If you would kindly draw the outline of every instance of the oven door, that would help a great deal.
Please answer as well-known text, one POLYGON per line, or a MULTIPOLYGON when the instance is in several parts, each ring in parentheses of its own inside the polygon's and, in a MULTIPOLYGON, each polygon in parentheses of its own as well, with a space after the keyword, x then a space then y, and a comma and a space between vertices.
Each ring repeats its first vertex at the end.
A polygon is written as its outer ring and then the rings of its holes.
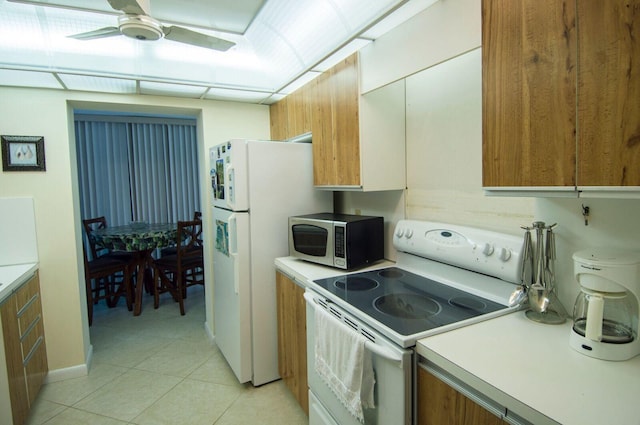
POLYGON ((310 425, 359 425, 360 423, 341 403, 315 370, 315 308, 330 308, 333 315, 341 319, 344 325, 366 336, 369 340, 365 346, 371 353, 375 378, 374 399, 376 408, 364 409, 364 424, 369 425, 384 425, 389 424, 410 425, 412 421, 412 362, 413 350, 405 349, 392 343, 330 301, 309 289, 304 293, 307 304, 307 361, 310 398, 309 421, 310 425))

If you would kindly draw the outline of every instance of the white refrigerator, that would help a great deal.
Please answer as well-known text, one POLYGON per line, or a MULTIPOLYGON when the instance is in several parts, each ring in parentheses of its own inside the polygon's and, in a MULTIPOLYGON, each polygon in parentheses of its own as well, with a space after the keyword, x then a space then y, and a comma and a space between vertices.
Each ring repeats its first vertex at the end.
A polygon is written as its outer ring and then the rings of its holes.
POLYGON ((293 143, 269 141, 232 140, 210 149, 210 170, 215 238, 213 246, 215 342, 241 383, 252 381, 252 385, 261 385, 278 379, 277 326, 274 259, 288 255, 288 216, 333 210, 333 193, 313 188, 312 147, 310 143, 293 143))

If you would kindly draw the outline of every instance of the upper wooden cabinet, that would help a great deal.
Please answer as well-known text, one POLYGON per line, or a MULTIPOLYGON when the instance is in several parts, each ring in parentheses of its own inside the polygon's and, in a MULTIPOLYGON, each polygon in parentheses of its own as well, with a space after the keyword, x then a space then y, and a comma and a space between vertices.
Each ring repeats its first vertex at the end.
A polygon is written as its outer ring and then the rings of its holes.
POLYGON ((406 188, 405 165, 405 91, 404 80, 396 82, 362 95, 359 88, 360 67, 357 52, 336 65, 300 89, 275 104, 271 105, 271 138, 277 140, 290 138, 308 131, 312 132, 314 162, 314 186, 322 188, 337 190, 354 190, 369 191, 402 189, 406 188))
POLYGON ((578 29, 578 186, 640 186, 640 24, 640 0, 617 0, 599 1, 581 0, 577 2, 578 29))
POLYGON ((640 11, 640 1, 613 0, 608 2, 543 0, 485 0, 482 4, 483 80, 483 187, 488 188, 506 187, 526 189, 555 187, 574 191, 585 186, 640 186, 640 104, 640 52, 638 42, 640 30, 632 24, 640 11))

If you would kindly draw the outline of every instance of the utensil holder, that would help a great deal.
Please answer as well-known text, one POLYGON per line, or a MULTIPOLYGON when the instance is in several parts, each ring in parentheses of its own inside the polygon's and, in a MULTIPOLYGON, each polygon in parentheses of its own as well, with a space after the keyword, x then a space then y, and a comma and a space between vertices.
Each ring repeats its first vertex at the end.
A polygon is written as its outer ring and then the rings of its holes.
POLYGON ((557 297, 555 283, 555 262, 556 256, 555 237, 553 230, 556 224, 547 226, 544 222, 536 221, 530 227, 522 226, 525 231, 522 261, 522 284, 526 289, 527 293, 528 307, 525 313, 526 317, 533 321, 546 324, 560 324, 566 321, 567 313, 557 297), (536 234, 535 250, 531 233, 534 229, 536 234))

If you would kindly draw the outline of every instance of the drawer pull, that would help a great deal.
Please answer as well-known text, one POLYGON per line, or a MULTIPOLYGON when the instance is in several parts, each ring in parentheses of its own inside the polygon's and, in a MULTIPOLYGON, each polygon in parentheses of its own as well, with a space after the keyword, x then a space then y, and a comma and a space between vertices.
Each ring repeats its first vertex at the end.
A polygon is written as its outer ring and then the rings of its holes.
POLYGON ((21 317, 28 308, 38 299, 39 295, 38 293, 35 293, 27 302, 17 313, 17 317, 21 317))
POLYGON ((41 319, 41 315, 38 315, 35 319, 27 328, 20 338, 20 341, 23 342, 26 337, 29 336, 30 333, 33 329, 38 323, 41 319))
POLYGON ((33 346, 29 353, 26 357, 23 362, 23 366, 26 367, 37 350, 44 340, 43 335, 39 336, 36 342, 33 346))

